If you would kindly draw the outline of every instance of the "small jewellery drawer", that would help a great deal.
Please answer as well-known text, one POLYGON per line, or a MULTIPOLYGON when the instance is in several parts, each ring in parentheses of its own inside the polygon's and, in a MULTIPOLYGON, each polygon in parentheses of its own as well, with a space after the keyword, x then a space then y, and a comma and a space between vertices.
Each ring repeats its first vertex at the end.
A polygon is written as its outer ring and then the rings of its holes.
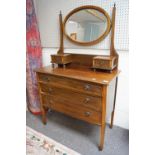
POLYGON ((93 95, 102 96, 102 86, 100 85, 95 84, 91 83, 89 83, 82 81, 74 79, 67 78, 63 77, 56 76, 45 74, 39 74, 39 81, 51 83, 51 84, 70 89, 77 91, 83 92, 86 93, 93 95))
POLYGON ((94 67, 96 68, 100 68, 109 69, 110 67, 110 61, 104 60, 94 60, 94 67))
POLYGON ((97 96, 92 96, 85 94, 79 93, 66 89, 62 89, 54 87, 50 87, 49 85, 45 84, 41 84, 42 93, 43 92, 47 93, 52 96, 52 101, 53 99, 56 103, 57 102, 64 104, 67 103, 71 105, 78 105, 82 107, 84 106, 85 107, 91 108, 92 110, 101 111, 101 106, 102 98, 97 96))
POLYGON ((98 112, 85 107, 81 107, 77 105, 72 104, 72 105, 67 102, 64 104, 60 103, 62 102, 55 101, 54 97, 51 96, 51 97, 47 95, 42 95, 43 101, 43 105, 48 107, 59 112, 61 112, 68 115, 73 117, 76 118, 87 121, 88 122, 97 124, 101 124, 101 112, 98 112))
POLYGON ((117 57, 115 56, 95 56, 93 59, 93 68, 100 69, 111 70, 115 68, 117 64, 117 57))

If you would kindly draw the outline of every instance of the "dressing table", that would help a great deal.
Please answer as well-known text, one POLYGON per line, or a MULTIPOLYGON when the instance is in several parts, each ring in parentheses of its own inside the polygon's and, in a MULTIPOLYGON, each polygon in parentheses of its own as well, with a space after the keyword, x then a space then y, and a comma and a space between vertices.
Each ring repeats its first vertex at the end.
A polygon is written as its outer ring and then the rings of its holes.
POLYGON ((52 65, 50 66, 39 68, 35 70, 37 77, 40 99, 42 114, 42 120, 45 125, 46 123, 46 114, 49 109, 57 111, 63 113, 76 119, 79 119, 90 123, 95 124, 100 126, 100 136, 99 149, 103 150, 106 119, 110 117, 111 121, 110 127, 112 128, 114 115, 115 106, 117 89, 118 75, 120 71, 118 69, 118 59, 119 57, 114 47, 114 39, 115 17, 116 8, 114 4, 112 15, 112 22, 107 12, 103 9, 95 6, 88 5, 86 6, 78 7, 70 12, 63 21, 61 12, 59 16, 60 26, 60 47, 58 53, 54 55, 51 55, 51 61, 52 65), (93 45, 98 43, 107 36, 111 29, 111 37, 110 56, 78 54, 64 53, 64 49, 63 44, 64 36, 73 43, 83 46, 88 46, 93 45), (71 26, 75 26, 75 29, 70 29, 71 26))

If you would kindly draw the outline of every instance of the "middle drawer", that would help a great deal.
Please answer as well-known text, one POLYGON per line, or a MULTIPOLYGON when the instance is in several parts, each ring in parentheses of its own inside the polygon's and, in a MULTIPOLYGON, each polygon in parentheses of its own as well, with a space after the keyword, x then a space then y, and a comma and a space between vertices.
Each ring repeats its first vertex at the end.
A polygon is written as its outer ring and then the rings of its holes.
POLYGON ((87 107, 97 111, 101 111, 101 108, 102 98, 97 96, 93 96, 85 94, 75 92, 68 89, 53 87, 49 85, 41 83, 40 82, 41 87, 41 91, 44 93, 48 94, 48 95, 52 96, 52 97, 55 102, 60 102, 58 103, 64 104, 66 103, 71 105, 73 104, 78 105, 82 107, 87 107))

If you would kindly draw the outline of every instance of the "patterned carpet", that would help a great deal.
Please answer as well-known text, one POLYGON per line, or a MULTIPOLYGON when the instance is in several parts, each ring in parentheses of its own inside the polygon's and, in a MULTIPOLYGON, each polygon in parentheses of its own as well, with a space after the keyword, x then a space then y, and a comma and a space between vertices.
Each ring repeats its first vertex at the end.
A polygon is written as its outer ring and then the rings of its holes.
POLYGON ((72 150, 57 142, 51 139, 36 131, 29 127, 27 127, 26 130, 26 154, 29 155, 80 155, 80 154, 72 150))
POLYGON ((110 129, 108 124, 106 125, 105 138, 104 147, 103 151, 99 151, 98 149, 99 139, 100 128, 98 126, 87 123, 83 121, 78 120, 54 111, 52 112, 48 112, 47 117, 47 123, 45 126, 42 122, 41 116, 32 115, 29 111, 26 115, 27 120, 26 123, 28 126, 60 143, 78 152, 83 155, 129 155, 129 130, 124 129, 116 126, 113 127, 113 129, 110 129))

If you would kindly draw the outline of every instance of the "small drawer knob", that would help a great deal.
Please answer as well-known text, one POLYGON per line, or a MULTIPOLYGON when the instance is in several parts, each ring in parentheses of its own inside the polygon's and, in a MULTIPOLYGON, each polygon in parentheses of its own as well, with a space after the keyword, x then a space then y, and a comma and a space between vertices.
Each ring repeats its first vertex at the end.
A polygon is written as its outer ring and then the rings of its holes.
POLYGON ((91 112, 85 112, 85 116, 89 117, 91 114, 91 112))
POLYGON ((85 85, 84 89, 86 90, 90 90, 90 85, 86 84, 88 85, 85 85))
POLYGON ((87 97, 84 102, 85 104, 89 103, 90 99, 90 98, 87 97))

